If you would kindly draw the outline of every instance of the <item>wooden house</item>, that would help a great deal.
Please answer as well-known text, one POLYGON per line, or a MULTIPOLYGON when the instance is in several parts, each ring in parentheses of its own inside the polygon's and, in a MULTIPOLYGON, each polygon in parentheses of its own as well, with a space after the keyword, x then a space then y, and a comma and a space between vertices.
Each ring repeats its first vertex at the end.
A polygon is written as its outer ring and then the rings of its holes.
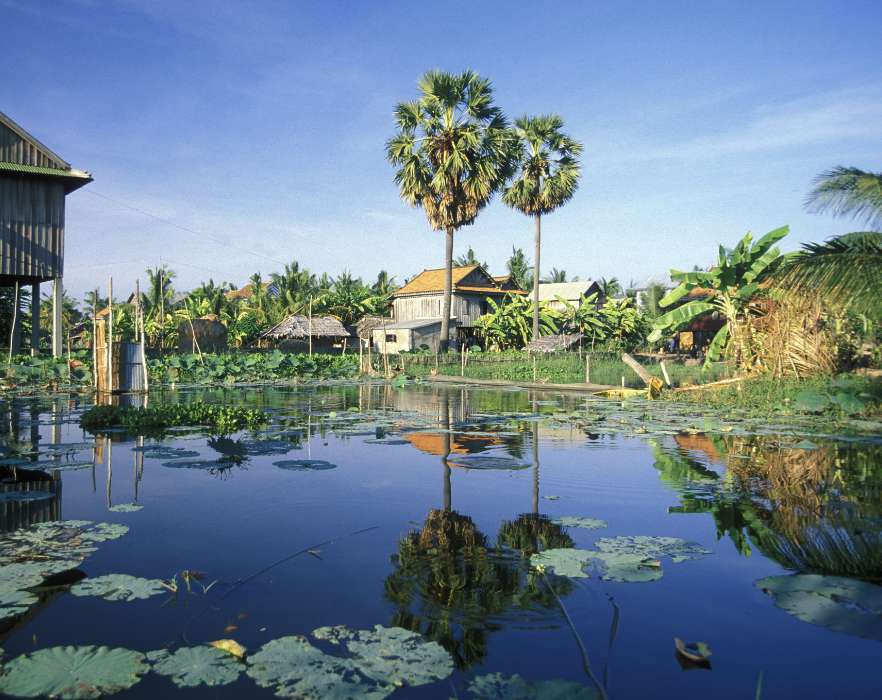
POLYGON ((547 303, 548 307, 555 310, 562 311, 566 309, 568 304, 579 308, 590 295, 596 294, 595 303, 599 306, 605 301, 601 288, 597 282, 590 280, 556 283, 539 283, 539 303, 547 303))
MULTIPOLYGON (((435 352, 439 348, 445 273, 444 268, 422 271, 392 295, 392 317, 379 327, 374 327, 372 332, 373 344, 379 351, 393 353, 417 349, 423 344, 435 352)), ((488 299, 500 300, 507 294, 524 294, 520 290, 504 290, 487 272, 481 265, 470 265, 452 268, 452 283, 450 339, 457 343, 462 343, 473 337, 480 317, 490 311, 488 299)))
POLYGON ((275 343, 283 349, 292 351, 303 352, 310 349, 314 352, 333 353, 340 352, 345 353, 348 341, 353 337, 338 318, 331 316, 321 316, 309 317, 301 315, 290 315, 278 324, 261 334, 260 341, 267 341, 275 343))
MULTIPOLYGON (((31 319, 39 319, 40 283, 53 281, 53 321, 52 348, 54 356, 60 356, 62 349, 61 311, 65 232, 65 199, 67 195, 92 181, 91 174, 77 170, 0 111, 0 285, 15 288, 16 309, 21 285, 31 285, 31 319)), ((20 350, 20 319, 16 313, 13 318, 11 342, 13 353, 20 350)), ((39 346, 39 322, 32 323, 31 351, 35 353, 39 346)))

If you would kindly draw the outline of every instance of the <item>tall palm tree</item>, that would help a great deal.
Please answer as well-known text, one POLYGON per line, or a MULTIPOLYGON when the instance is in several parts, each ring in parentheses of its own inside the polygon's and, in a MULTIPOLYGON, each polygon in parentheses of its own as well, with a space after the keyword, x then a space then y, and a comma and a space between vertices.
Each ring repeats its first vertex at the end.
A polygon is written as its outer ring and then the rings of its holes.
POLYGON ((617 296, 623 291, 620 283, 616 277, 612 277, 608 279, 603 277, 598 282, 603 297, 609 298, 617 296))
POLYGON ((580 172, 578 157, 582 151, 582 144, 562 133, 563 121, 558 115, 545 115, 533 117, 524 117, 516 121, 514 131, 520 148, 519 174, 505 190, 503 200, 506 204, 535 219, 535 251, 533 281, 534 310, 533 315, 533 337, 538 338, 540 332, 539 297, 541 237, 541 217, 556 210, 570 199, 577 189, 580 172))
POLYGON ((829 212, 838 217, 849 217, 867 225, 875 230, 882 230, 882 173, 873 173, 850 167, 838 166, 822 174, 815 179, 813 188, 806 199, 806 207, 810 212, 819 213, 829 212))
POLYGON ((510 275, 512 280, 518 289, 525 290, 532 287, 532 277, 529 264, 522 249, 513 246, 511 255, 506 264, 507 269, 510 275))
POLYGON ((147 268, 146 272, 148 280, 147 290, 144 294, 145 316, 154 317, 158 315, 163 308, 168 313, 174 293, 172 281, 176 273, 163 265, 155 268, 147 268))
POLYGON ((471 246, 468 247, 467 253, 456 258, 455 265, 460 267, 474 265, 480 265, 486 269, 489 267, 485 262, 481 262, 477 257, 475 252, 471 246))
POLYGON ((445 232, 445 273, 441 325, 440 352, 447 352, 451 306, 454 233, 461 227, 474 223, 477 216, 511 175, 515 155, 504 115, 493 103, 491 83, 471 71, 454 74, 431 70, 419 80, 420 97, 414 101, 401 103, 394 109, 398 133, 386 143, 387 158, 396 169, 395 177, 402 199, 413 206, 422 207, 432 229, 445 232))
POLYGON ((389 275, 387 271, 381 269, 377 276, 377 280, 372 286, 372 291, 377 297, 388 298, 399 286, 396 281, 395 277, 389 275))
POLYGON ((546 277, 542 282, 549 283, 565 283, 568 281, 577 281, 577 279, 572 280, 568 280, 567 274, 565 270, 559 269, 553 267, 546 277))

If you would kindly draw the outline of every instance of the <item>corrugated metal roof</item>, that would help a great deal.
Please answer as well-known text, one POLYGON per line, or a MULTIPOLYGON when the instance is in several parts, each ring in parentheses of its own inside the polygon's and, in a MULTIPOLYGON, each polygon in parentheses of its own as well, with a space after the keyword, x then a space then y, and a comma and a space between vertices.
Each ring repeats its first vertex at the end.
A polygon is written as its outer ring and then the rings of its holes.
MULTIPOLYGON (((559 296, 568 301, 575 301, 587 295, 592 287, 598 284, 592 280, 586 280, 582 281, 558 283, 539 283, 539 301, 553 301, 559 296)), ((599 287, 595 291, 599 291, 599 287)))
POLYGON ((70 178, 77 178, 92 181, 91 175, 84 171, 73 169, 67 170, 37 166, 6 162, 0 162, 0 170, 28 174, 52 176, 58 176, 70 178))
MULTIPOLYGON (((421 328, 441 323, 441 318, 430 318, 428 319, 414 319, 402 321, 395 321, 389 318, 385 323, 381 323, 373 327, 373 330, 385 329, 386 330, 401 330, 421 328)), ((456 321, 452 318, 452 322, 456 321)))

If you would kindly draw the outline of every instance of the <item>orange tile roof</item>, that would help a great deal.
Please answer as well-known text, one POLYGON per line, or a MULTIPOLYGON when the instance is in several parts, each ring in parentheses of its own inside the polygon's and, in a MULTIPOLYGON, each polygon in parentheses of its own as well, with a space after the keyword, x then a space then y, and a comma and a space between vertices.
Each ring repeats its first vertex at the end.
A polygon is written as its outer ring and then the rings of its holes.
MULTIPOLYGON (((501 444, 500 439, 490 436, 480 436, 465 434, 451 434, 449 454, 471 454, 480 452, 491 446, 501 444)), ((416 432, 404 434, 404 438, 416 448, 426 453, 440 456, 444 455, 444 434, 437 433, 416 432)))
MULTIPOLYGON (((393 296, 398 296, 423 293, 443 293, 445 268, 424 270, 395 292, 393 296)), ((452 268, 452 283, 454 291, 493 294, 501 294, 506 293, 496 283, 484 285, 464 285, 459 283, 481 266, 478 265, 470 265, 452 268)))

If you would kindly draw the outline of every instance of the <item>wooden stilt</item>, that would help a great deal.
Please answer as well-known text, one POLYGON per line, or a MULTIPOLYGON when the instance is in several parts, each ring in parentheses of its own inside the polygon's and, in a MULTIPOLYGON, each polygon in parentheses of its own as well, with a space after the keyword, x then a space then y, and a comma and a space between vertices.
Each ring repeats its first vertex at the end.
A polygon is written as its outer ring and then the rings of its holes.
POLYGON ((62 353, 62 315, 63 287, 61 278, 57 278, 53 280, 52 319, 52 354, 54 358, 59 358, 62 353))
POLYGON ((31 356, 35 356, 39 355, 40 335, 40 283, 33 283, 31 291, 31 322, 32 326, 31 331, 31 356))

